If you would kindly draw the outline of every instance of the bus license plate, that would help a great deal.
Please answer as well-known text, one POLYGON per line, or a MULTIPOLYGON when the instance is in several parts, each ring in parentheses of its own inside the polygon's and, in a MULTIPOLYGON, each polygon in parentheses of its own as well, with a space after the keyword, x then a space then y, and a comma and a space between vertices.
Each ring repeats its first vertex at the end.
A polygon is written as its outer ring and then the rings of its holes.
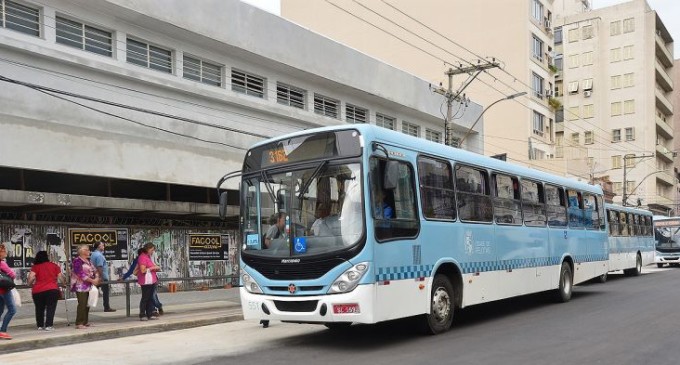
POLYGON ((360 313, 360 308, 358 303, 353 303, 351 304, 334 304, 333 306, 333 310, 334 314, 356 314, 360 313))

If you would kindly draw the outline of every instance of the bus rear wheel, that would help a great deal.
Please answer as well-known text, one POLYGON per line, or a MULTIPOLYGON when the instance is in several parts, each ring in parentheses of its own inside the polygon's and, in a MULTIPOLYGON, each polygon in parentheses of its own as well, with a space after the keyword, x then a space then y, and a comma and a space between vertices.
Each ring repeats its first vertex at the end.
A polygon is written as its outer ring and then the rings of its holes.
POLYGON ((567 302, 571 299, 573 287, 573 280, 572 271, 570 266, 567 262, 563 262, 560 271, 559 284, 554 296, 557 302, 567 302))
POLYGON ((624 270, 624 274, 627 276, 638 276, 641 274, 642 266, 642 260, 640 255, 639 253, 636 257, 636 266, 633 268, 624 270))
POLYGON ((454 292, 453 287, 449 279, 445 275, 437 274, 433 281, 431 295, 431 306, 430 313, 425 316, 424 321, 426 333, 434 335, 445 332, 450 329, 453 320, 454 310, 454 292))

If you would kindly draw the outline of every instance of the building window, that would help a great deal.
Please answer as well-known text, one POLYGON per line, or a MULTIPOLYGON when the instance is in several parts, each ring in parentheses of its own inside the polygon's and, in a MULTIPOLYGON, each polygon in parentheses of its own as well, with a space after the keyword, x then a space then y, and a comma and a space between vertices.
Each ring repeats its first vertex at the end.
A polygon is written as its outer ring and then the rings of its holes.
POLYGON ((587 165, 590 167, 593 167, 595 162, 594 161, 594 157, 588 157, 587 161, 587 165))
POLYGON ((571 94, 577 93, 579 89, 579 82, 577 81, 573 81, 568 83, 568 92, 571 94))
POLYGON ((543 60, 543 41, 538 38, 537 36, 532 34, 532 56, 542 62, 543 60))
POLYGON ((636 181, 634 180, 629 180, 627 181, 626 182, 626 187, 627 195, 629 195, 633 194, 636 186, 636 181))
POLYGON ((571 141, 573 145, 579 145, 580 143, 580 134, 578 133, 572 133, 571 136, 571 141))
POLYGON ((584 134, 584 140, 585 138, 584 144, 594 144, 594 138, 593 131, 585 131, 584 134))
POLYGON ((625 135, 626 141, 631 141, 635 140, 635 135, 633 126, 629 128, 625 128, 625 135))
POLYGON ((626 154, 624 158, 625 162, 625 165, 627 168, 631 168, 635 166, 635 158, 634 160, 635 154, 626 154))
POLYGON ((621 32, 621 21, 612 21, 614 22, 610 22, 610 36, 615 36, 620 34, 621 32))
POLYGON ((579 67, 579 55, 577 54, 573 54, 575 55, 570 55, 568 56, 568 60, 569 68, 575 68, 579 67))
POLYGON ((612 156, 612 168, 614 169, 618 169, 622 167, 622 156, 620 155, 616 155, 612 156))
POLYGON ((367 109, 356 106, 350 104, 346 104, 346 111, 345 109, 346 117, 346 121, 349 123, 365 123, 368 121, 367 117, 368 113, 367 109))
POLYGON ((580 107, 578 106, 568 107, 568 120, 572 121, 580 119, 580 107))
POLYGON ((621 130, 619 129, 615 129, 613 130, 612 131, 612 142, 620 142, 621 140, 621 130))
POLYGON ((533 0, 532 5, 532 14, 533 18, 539 22, 543 22, 543 5, 540 1, 536 0, 533 0))
POLYGON ((633 45, 623 46, 623 60, 630 60, 634 58, 633 51, 633 45))
POLYGON ((587 79, 584 79, 583 82, 583 90, 586 91, 592 91, 593 87, 593 79, 591 78, 587 79))
POLYGON ((593 38, 594 34, 592 25, 587 25, 582 28, 582 37, 584 40, 593 38))
POLYGON ((419 131, 420 129, 418 125, 403 121, 402 124, 402 133, 416 137, 419 137, 419 131))
POLYGON ((426 129, 426 138, 429 142, 430 141, 438 143, 441 143, 441 139, 442 133, 428 129, 426 129))
POLYGON ((622 183, 620 182, 613 182, 612 187, 612 189, 615 195, 622 195, 622 183))
POLYGON ((302 89, 278 82, 277 83, 277 103, 300 109, 306 109, 306 100, 307 92, 302 89))
POLYGON ((594 104, 586 104, 588 105, 583 105, 583 109, 582 116, 584 118, 593 118, 594 116, 594 104))
POLYGON ((231 81, 232 91, 260 98, 264 98, 265 92, 265 78, 252 74, 234 69, 232 69, 231 76, 231 81))
POLYGON ((615 76, 611 76, 610 80, 611 84, 611 89, 618 89, 622 87, 621 85, 621 81, 622 79, 621 75, 613 75, 615 76))
POLYGON ((554 29, 554 42, 557 46, 557 44, 561 44, 563 41, 563 32, 562 27, 558 27, 554 29))
POLYGON ((40 30, 41 26, 39 9, 7 0, 0 0, 0 27, 3 27, 36 37, 40 36, 40 30))
POLYGON ((614 49, 610 49, 610 61, 611 63, 620 62, 621 60, 621 48, 612 48, 614 49))
POLYGON ((568 38, 569 42, 574 42, 578 41, 579 37, 579 29, 577 28, 573 29, 570 29, 568 32, 568 38))
POLYGON ((56 42, 62 44, 108 57, 112 57, 112 33, 101 29, 96 28, 58 16, 56 18, 56 42))
POLYGON ((623 75, 623 87, 633 87, 634 85, 634 73, 628 73, 623 75))
POLYGON ((621 115, 622 109, 622 103, 620 102, 612 102, 611 105, 611 116, 616 116, 621 115))
POLYGON ((628 100, 624 101, 623 106, 623 110, 624 114, 631 114, 635 113, 635 101, 634 99, 632 100, 628 100))
POLYGON ((222 85, 222 66, 214 64, 195 58, 184 55, 183 60, 183 78, 196 81, 209 85, 221 87, 222 85))
POLYGON ((172 51, 158 47, 139 41, 127 37, 127 47, 126 54, 127 62, 140 66, 168 73, 172 73, 172 51))
POLYGON ((629 33, 634 32, 635 28, 634 18, 628 18, 623 20, 623 33, 629 33))
POLYGON ((532 72, 532 83, 535 95, 537 97, 542 99, 544 95, 544 79, 535 73, 532 72))
POLYGON ((559 71, 562 71, 564 66, 563 65, 564 61, 562 55, 557 55, 554 60, 554 64, 555 68, 559 71))
POLYGON ((537 135, 542 137, 544 134, 544 130, 545 128, 544 123, 544 119, 545 119, 544 115, 535 111, 533 111, 533 134, 537 135))
POLYGON ((314 98, 314 112, 321 115, 337 119, 339 118, 339 106, 340 102, 338 100, 329 98, 315 93, 314 98))
POLYGON ((394 130, 395 128, 395 118, 378 113, 376 113, 376 125, 387 129, 394 130))
POLYGON ((593 52, 591 51, 587 52, 584 52, 582 55, 582 60, 581 64, 585 66, 586 65, 592 65, 593 63, 593 52))

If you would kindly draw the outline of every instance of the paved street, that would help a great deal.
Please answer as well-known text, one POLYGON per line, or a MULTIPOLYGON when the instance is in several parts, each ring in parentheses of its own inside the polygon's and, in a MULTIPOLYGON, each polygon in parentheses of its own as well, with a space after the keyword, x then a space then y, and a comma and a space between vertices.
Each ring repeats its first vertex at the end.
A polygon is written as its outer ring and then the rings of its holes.
POLYGON ((630 279, 614 273, 607 284, 593 284, 577 287, 572 301, 566 304, 553 304, 545 296, 536 295, 468 308, 459 312, 454 329, 446 334, 434 337, 422 336, 411 329, 409 321, 398 321, 372 326, 357 326, 346 332, 334 333, 320 326, 273 323, 269 329, 262 329, 254 321, 241 321, 198 328, 102 341, 86 345, 63 346, 57 349, 45 349, 0 356, 0 364, 32 364, 49 356, 51 364, 89 364, 91 360, 74 358, 73 354, 84 347, 97 349, 98 363, 109 364, 287 364, 323 363, 327 365, 352 363, 361 364, 505 364, 677 364, 680 352, 677 342, 678 307, 680 292, 672 289, 680 282, 680 269, 659 269, 647 267, 641 277, 630 279))

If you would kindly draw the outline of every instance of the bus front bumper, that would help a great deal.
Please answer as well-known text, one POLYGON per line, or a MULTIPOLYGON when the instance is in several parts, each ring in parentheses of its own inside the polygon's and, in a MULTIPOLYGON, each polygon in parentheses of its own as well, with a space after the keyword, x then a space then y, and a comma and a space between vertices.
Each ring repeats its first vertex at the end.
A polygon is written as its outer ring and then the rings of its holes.
POLYGON ((360 285, 349 293, 340 294, 309 296, 280 296, 250 293, 244 288, 240 287, 240 295, 244 319, 275 320, 306 323, 347 322, 364 323, 374 323, 374 302, 375 294, 374 285, 360 285))
POLYGON ((658 252, 655 256, 655 263, 660 264, 680 264, 680 252, 679 254, 665 255, 659 255, 658 252))

